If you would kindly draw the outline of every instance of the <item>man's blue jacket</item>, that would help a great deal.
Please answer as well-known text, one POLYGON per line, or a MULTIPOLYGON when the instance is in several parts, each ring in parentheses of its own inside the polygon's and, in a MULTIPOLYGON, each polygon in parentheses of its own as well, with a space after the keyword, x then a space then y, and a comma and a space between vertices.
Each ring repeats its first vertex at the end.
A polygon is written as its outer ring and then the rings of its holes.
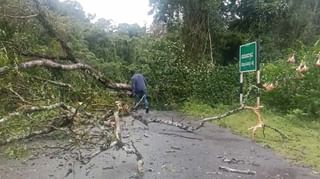
POLYGON ((132 91, 134 94, 137 93, 142 92, 146 93, 147 92, 147 88, 146 88, 147 86, 146 81, 143 75, 137 73, 133 75, 131 79, 131 83, 132 91))

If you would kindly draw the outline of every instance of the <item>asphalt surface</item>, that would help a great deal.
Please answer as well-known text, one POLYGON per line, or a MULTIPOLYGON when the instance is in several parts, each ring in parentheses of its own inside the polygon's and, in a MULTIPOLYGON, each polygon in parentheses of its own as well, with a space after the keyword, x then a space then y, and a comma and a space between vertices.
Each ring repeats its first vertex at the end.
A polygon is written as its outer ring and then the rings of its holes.
MULTIPOLYGON (((38 156, 24 161, 0 159, 0 179, 58 179, 62 178, 75 179, 85 179, 89 178, 102 179, 131 179, 135 178, 148 179, 233 179, 238 178, 271 179, 315 179, 320 177, 316 172, 311 169, 295 166, 285 159, 275 154, 269 149, 261 146, 253 142, 249 139, 235 135, 226 129, 211 125, 207 125, 194 133, 188 133, 177 128, 160 124, 150 124, 148 128, 136 120, 132 125, 128 121, 123 129, 122 135, 125 141, 134 141, 135 145, 144 157, 144 169, 145 171, 143 176, 137 174, 137 165, 135 155, 126 154, 124 151, 109 150, 104 152, 92 160, 89 164, 83 165, 73 159, 68 157, 68 155, 54 154, 51 150, 37 152, 38 156), (219 169, 219 167, 227 167, 252 172, 256 174, 244 174, 229 172, 219 169)), ((162 112, 152 111, 148 114, 144 114, 145 117, 180 120, 184 117, 174 112, 162 112)))

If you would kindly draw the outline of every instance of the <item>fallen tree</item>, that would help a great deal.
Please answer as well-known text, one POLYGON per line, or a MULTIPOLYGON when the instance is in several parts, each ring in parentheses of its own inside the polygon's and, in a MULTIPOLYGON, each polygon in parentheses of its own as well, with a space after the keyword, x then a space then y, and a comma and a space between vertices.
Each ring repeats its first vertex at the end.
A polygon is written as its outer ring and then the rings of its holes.
POLYGON ((58 32, 54 26, 48 21, 49 17, 47 12, 42 7, 41 3, 37 0, 31 0, 34 4, 35 9, 36 13, 32 17, 36 18, 47 32, 49 36, 56 39, 59 43, 62 49, 65 53, 65 56, 57 57, 51 57, 47 55, 39 54, 35 54, 28 52, 22 52, 18 51, 14 53, 27 57, 34 59, 26 62, 19 64, 14 67, 10 66, 6 66, 0 67, 0 75, 8 72, 13 69, 20 70, 32 68, 37 67, 43 67, 55 69, 68 70, 82 70, 84 71, 98 81, 107 88, 118 90, 130 90, 130 85, 123 83, 115 83, 111 80, 106 78, 103 74, 99 72, 92 67, 82 62, 83 60, 76 58, 71 48, 62 37, 58 32), (54 61, 58 59, 63 60, 66 64, 62 64, 54 61))
MULTIPOLYGON (((143 174, 143 159, 142 155, 138 150, 132 141, 128 143, 123 142, 121 136, 121 119, 125 112, 123 108, 117 108, 116 111, 112 110, 100 111, 86 111, 87 106, 81 103, 77 108, 73 107, 67 103, 61 102, 49 105, 42 105, 48 103, 46 98, 41 98, 40 102, 34 102, 38 100, 32 99, 33 95, 23 93, 28 96, 28 100, 17 92, 13 90, 9 83, 8 87, 3 87, 15 95, 14 97, 22 102, 23 106, 16 105, 15 111, 11 112, 0 118, 0 130, 5 129, 14 123, 21 125, 19 120, 24 118, 24 121, 31 120, 36 123, 30 123, 29 130, 23 132, 16 135, 6 134, 4 140, 0 141, 1 146, 18 140, 31 138, 37 136, 41 136, 45 134, 49 134, 55 131, 61 131, 67 135, 70 139, 67 150, 72 154, 74 158, 84 164, 88 164, 93 158, 106 150, 113 148, 121 149, 127 153, 136 155, 138 172, 143 174), (37 122, 37 118, 33 118, 33 115, 44 114, 49 113, 55 116, 39 123, 37 122), (81 148, 87 148, 87 145, 97 149, 97 151, 84 154, 81 148)), ((83 63, 84 60, 79 59, 74 55, 73 51, 66 41, 58 32, 54 26, 49 21, 49 15, 38 0, 32 0, 35 10, 36 15, 28 17, 16 17, 20 19, 33 18, 37 19, 49 36, 58 41, 65 55, 57 57, 51 57, 47 55, 39 54, 35 54, 27 52, 21 52, 16 48, 14 53, 23 57, 28 57, 22 60, 31 60, 29 61, 24 61, 13 66, 8 65, 0 67, 0 75, 4 75, 10 72, 20 72, 27 69, 40 68, 54 69, 64 71, 72 71, 79 70, 101 83, 105 87, 109 89, 131 91, 130 85, 122 83, 116 83, 106 77, 90 65, 83 63)), ((72 85, 67 83, 45 79, 40 76, 35 75, 30 77, 52 85, 73 89, 72 85)), ((77 104, 77 101, 72 101, 72 104, 77 104)), ((46 92, 46 89, 40 92, 46 92)), ((17 89, 19 87, 13 86, 17 89)), ((20 92, 24 90, 20 89, 20 92)), ((45 114, 44 117, 47 118, 45 114)))

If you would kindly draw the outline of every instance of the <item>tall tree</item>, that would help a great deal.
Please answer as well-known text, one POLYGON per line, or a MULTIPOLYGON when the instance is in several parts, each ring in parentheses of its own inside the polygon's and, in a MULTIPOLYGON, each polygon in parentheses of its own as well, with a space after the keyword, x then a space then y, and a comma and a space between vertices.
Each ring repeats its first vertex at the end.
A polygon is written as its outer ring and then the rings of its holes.
POLYGON ((153 7, 153 11, 155 14, 155 22, 165 23, 167 27, 169 32, 177 32, 177 31, 181 34, 181 38, 184 43, 186 55, 194 62, 200 61, 202 56, 212 52, 212 44, 214 40, 212 35, 213 31, 220 23, 219 12, 219 8, 222 2, 223 1, 217 0, 204 0, 200 1, 188 0, 183 1, 179 0, 168 0, 164 1, 158 0, 149 0, 153 7))

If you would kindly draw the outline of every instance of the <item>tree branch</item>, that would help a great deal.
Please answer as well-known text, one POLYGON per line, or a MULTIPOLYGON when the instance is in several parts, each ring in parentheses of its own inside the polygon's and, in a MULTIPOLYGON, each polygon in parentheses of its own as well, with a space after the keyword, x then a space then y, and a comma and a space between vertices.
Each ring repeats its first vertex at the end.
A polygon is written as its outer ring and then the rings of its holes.
POLYGON ((195 126, 195 130, 196 130, 204 126, 205 123, 210 121, 210 122, 215 120, 219 120, 226 117, 238 112, 244 109, 244 108, 245 107, 241 106, 237 108, 229 111, 223 114, 217 116, 205 118, 201 120, 200 124, 196 127, 195 126))
MULTIPOLYGON (((53 118, 51 124, 45 126, 40 130, 31 132, 28 134, 23 135, 18 137, 13 138, 9 138, 4 141, 1 141, 0 139, 0 145, 5 145, 13 142, 16 141, 24 139, 28 139, 39 135, 48 134, 58 129, 67 125, 68 123, 69 116, 68 115, 65 115, 61 116, 53 118)), ((14 114, 13 112, 12 114, 14 114)), ((16 116, 18 116, 17 114, 16 116)))
POLYGON ((158 123, 165 124, 171 126, 177 127, 184 130, 188 132, 193 132, 203 127, 206 122, 210 122, 215 120, 219 120, 226 117, 243 110, 246 109, 252 110, 256 116, 257 121, 256 125, 252 126, 253 127, 248 128, 248 130, 252 130, 252 139, 255 140, 255 135, 258 128, 262 128, 264 133, 265 128, 269 128, 280 134, 282 138, 290 139, 289 138, 289 137, 278 129, 265 124, 260 113, 260 108, 261 110, 262 106, 255 107, 247 106, 240 106, 240 107, 229 111, 223 114, 216 116, 202 119, 199 125, 195 127, 187 125, 186 125, 180 122, 176 122, 172 120, 168 120, 156 119, 157 118, 145 120, 147 119, 142 119, 142 116, 136 115, 132 115, 133 118, 147 125, 149 123, 158 123))
POLYGON ((191 126, 186 125, 182 123, 176 122, 172 120, 171 121, 169 120, 165 120, 154 118, 153 119, 149 119, 149 121, 147 122, 152 123, 156 123, 165 124, 171 126, 177 127, 184 130, 190 132, 192 132, 197 129, 191 126))
POLYGON ((252 140, 256 140, 255 139, 256 130, 259 128, 263 128, 265 124, 264 123, 262 117, 260 113, 260 109, 264 107, 262 106, 257 106, 253 107, 249 106, 244 106, 245 109, 249 109, 253 111, 256 116, 256 125, 249 128, 248 129, 248 130, 252 130, 252 140))
POLYGON ((269 128, 280 134, 282 137, 282 138, 289 139, 291 138, 289 136, 285 134, 281 131, 278 129, 266 124, 264 124, 263 127, 263 133, 265 129, 265 128, 269 128))
POLYGON ((171 126, 177 127, 186 131, 190 132, 194 132, 194 131, 199 129, 204 126, 205 123, 208 122, 216 120, 219 120, 226 117, 245 109, 244 105, 243 107, 242 105, 241 107, 231 110, 221 115, 216 116, 202 119, 199 125, 195 127, 187 125, 181 122, 176 122, 172 120, 166 120, 155 118, 149 119, 147 120, 142 118, 142 116, 138 115, 132 115, 133 118, 141 122, 146 125, 148 125, 148 123, 159 123, 171 126))
POLYGON ((23 52, 19 51, 21 52, 18 51, 17 53, 22 56, 27 57, 41 59, 57 60, 55 59, 64 60, 68 60, 68 58, 64 56, 53 56, 42 54, 27 52, 23 52))
POLYGON ((56 81, 52 81, 52 80, 45 79, 38 77, 31 77, 38 80, 47 82, 51 84, 63 87, 71 88, 69 89, 74 90, 72 86, 72 85, 69 84, 56 81))
POLYGON ((18 16, 6 15, 6 14, 2 16, 11 18, 20 19, 25 19, 37 17, 39 14, 36 14, 24 16, 18 16))
POLYGON ((144 166, 143 168, 144 164, 143 157, 142 155, 138 150, 134 144, 133 140, 132 142, 131 140, 131 144, 134 150, 134 152, 137 158, 136 157, 137 163, 137 169, 139 174, 143 174, 144 172, 144 166))
MULTIPOLYGON (((14 69, 21 70, 31 68, 39 67, 43 67, 56 69, 67 70, 79 70, 77 69, 83 70, 93 77, 95 79, 101 83, 106 87, 111 89, 120 90, 125 90, 130 91, 131 89, 130 85, 123 83, 115 83, 108 79, 107 79, 100 73, 90 66, 86 64, 81 63, 69 64, 61 64, 48 59, 41 59, 37 60, 34 60, 22 63, 15 67, 16 68, 14 69)), ((9 71, 15 68, 9 66, 5 66, 0 68, 0 74, 3 74, 9 71)))
POLYGON ((51 60, 45 59, 39 59, 41 60, 36 60, 25 62, 19 65, 20 70, 21 69, 24 69, 36 67, 47 67, 56 69, 69 70, 81 69, 94 70, 88 65, 80 63, 70 64, 60 64, 55 62, 51 60))
POLYGON ((0 123, 2 123, 12 118, 13 117, 19 116, 30 113, 34 112, 38 112, 48 110, 52 110, 57 108, 61 108, 63 109, 71 112, 74 113, 76 112, 76 109, 71 106, 67 105, 64 103, 58 103, 54 104, 46 106, 34 106, 26 108, 25 107, 22 111, 10 113, 6 116, 0 119, 0 123))

